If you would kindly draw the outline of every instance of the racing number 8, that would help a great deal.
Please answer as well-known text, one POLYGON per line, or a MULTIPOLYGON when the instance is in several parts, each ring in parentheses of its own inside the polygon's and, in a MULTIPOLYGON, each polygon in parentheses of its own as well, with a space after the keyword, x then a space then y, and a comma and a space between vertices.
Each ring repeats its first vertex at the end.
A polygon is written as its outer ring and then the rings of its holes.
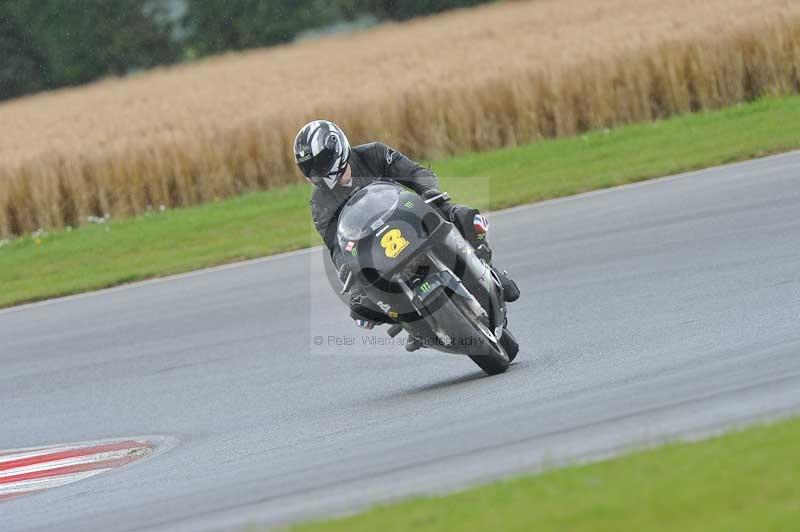
POLYGON ((382 238, 380 244, 384 248, 386 256, 390 258, 395 258, 408 246, 409 241, 403 237, 402 232, 398 229, 390 229, 382 238))

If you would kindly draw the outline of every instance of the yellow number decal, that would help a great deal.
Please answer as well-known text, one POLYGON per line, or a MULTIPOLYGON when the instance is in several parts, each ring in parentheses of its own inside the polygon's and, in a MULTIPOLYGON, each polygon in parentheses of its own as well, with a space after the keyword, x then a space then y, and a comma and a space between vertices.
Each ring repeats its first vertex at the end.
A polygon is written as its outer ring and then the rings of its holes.
POLYGON ((395 258, 409 245, 409 241, 403 237, 402 232, 398 229, 391 229, 385 233, 381 240, 381 246, 384 248, 386 256, 390 258, 395 258))

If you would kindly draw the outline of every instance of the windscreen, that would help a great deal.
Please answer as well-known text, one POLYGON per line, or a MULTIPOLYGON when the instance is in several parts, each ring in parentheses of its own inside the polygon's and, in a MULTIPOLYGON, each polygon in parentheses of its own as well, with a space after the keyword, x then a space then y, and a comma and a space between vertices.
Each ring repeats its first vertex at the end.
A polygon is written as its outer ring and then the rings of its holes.
POLYGON ((339 218, 338 232, 340 244, 346 245, 348 242, 357 241, 378 229, 396 209, 401 191, 397 186, 390 183, 375 183, 359 191, 348 201, 339 218))

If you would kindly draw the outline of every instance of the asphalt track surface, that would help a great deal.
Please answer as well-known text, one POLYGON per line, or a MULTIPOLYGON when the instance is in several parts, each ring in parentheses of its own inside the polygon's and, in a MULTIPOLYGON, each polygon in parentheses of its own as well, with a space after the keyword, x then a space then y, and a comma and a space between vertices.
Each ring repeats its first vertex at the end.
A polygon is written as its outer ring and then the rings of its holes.
POLYGON ((731 426, 797 412, 800 408, 800 153, 795 153, 497 213, 490 219, 497 260, 518 278, 525 297, 512 307, 510 324, 524 347, 508 374, 488 379, 466 358, 428 353, 405 355, 401 346, 367 347, 318 271, 319 249, 7 311, 0 312, 0 449, 110 438, 162 436, 162 449, 152 457, 89 480, 0 504, 1 529, 48 531, 197 530, 234 527, 251 522, 273 525, 356 510, 372 503, 413 494, 439 492, 555 463, 595 458, 664 439, 701 436, 731 426), (340 347, 327 345, 330 334, 356 344, 340 347))

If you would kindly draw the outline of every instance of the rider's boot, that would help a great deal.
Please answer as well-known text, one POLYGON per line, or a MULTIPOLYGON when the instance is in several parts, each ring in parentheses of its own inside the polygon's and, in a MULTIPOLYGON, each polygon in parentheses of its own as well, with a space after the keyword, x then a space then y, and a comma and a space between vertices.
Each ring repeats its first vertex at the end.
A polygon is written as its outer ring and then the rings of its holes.
POLYGON ((470 243, 473 243, 476 255, 490 266, 497 275, 503 288, 504 298, 506 302, 514 302, 518 300, 520 296, 520 291, 516 282, 512 280, 506 270, 502 270, 492 265, 492 251, 489 247, 486 241, 486 234, 488 230, 488 222, 481 214, 474 214, 474 229, 477 236, 476 241, 470 243))
POLYGON ((448 217, 456 226, 464 237, 473 247, 477 256, 489 265, 497 275, 503 288, 505 302, 516 302, 520 296, 520 290, 517 284, 509 277, 508 272, 492 265, 492 251, 487 242, 489 223, 487 218, 481 214, 479 210, 452 204, 449 208, 448 217))
POLYGON ((424 347, 423 343, 415 336, 409 334, 409 336, 405 347, 408 353, 414 352, 424 347))
POLYGON ((518 300, 520 296, 520 291, 517 283, 510 278, 507 271, 503 270, 502 271, 492 266, 494 272, 495 272, 500 280, 503 290, 504 298, 506 302, 514 302, 518 300))

